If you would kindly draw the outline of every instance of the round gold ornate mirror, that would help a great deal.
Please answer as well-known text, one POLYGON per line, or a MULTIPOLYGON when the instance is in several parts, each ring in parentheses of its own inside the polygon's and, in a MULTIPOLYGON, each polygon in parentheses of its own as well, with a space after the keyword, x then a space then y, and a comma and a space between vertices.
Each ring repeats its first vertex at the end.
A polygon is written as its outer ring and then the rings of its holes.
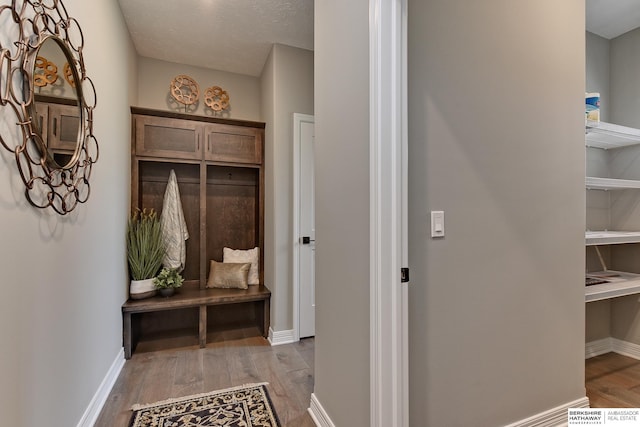
POLYGON ((15 155, 17 167, 25 187, 26 198, 34 206, 41 208, 51 207, 61 215, 71 212, 79 203, 83 203, 88 199, 90 191, 89 181, 93 164, 97 161, 99 153, 97 141, 93 134, 93 113, 96 103, 95 88, 85 69, 83 56, 84 38, 78 22, 69 16, 61 1, 12 0, 11 5, 0 6, 0 21, 3 37, 0 41, 0 106, 8 122, 14 118, 22 133, 22 141, 10 141, 0 134, 0 145, 15 155))
POLYGON ((61 40, 55 36, 50 36, 43 40, 36 52, 29 58, 33 65, 31 74, 34 88, 34 101, 30 105, 29 113, 33 122, 34 132, 39 133, 44 146, 42 151, 46 154, 50 167, 55 168, 70 168, 78 161, 79 151, 83 137, 83 118, 84 114, 83 103, 80 86, 76 87, 74 82, 80 80, 76 67, 68 65, 73 63, 73 57, 71 53, 61 40), (63 74, 65 67, 69 72, 69 77, 65 78, 63 74))

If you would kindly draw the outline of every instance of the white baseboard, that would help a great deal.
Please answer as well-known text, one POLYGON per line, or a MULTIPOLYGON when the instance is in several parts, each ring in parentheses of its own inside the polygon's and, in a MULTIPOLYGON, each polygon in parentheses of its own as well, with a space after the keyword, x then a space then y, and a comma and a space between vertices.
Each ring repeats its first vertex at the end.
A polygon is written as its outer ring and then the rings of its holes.
POLYGON ((268 339, 271 345, 273 346, 285 344, 293 343, 297 341, 295 338, 293 328, 292 330, 274 331, 270 326, 269 331, 269 335, 268 339))
POLYGON ((617 339, 611 338, 612 343, 613 351, 619 354, 627 356, 635 359, 640 360, 640 345, 617 339))
POLYGON ((586 359, 610 352, 613 352, 630 357, 635 359, 640 360, 640 345, 610 337, 590 342, 585 345, 585 357, 586 359))
POLYGON ((585 397, 535 415, 526 419, 510 424, 504 427, 562 427, 567 425, 568 421, 568 409, 573 408, 589 408, 589 401, 587 397, 585 397))
POLYGON ((587 359, 613 351, 612 337, 606 338, 586 343, 585 348, 585 359, 587 359))
POLYGON ((311 394, 310 407, 307 409, 316 426, 321 427, 335 427, 335 424, 331 420, 314 393, 311 394))
POLYGON ((107 373, 84 413, 76 427, 92 427, 95 423, 125 363, 124 353, 124 349, 121 348, 107 373))
MULTIPOLYGON (((573 408, 589 408, 589 401, 587 397, 584 397, 549 410, 509 425, 504 427, 562 427, 567 425, 568 409, 573 408)), ((335 425, 331 420, 314 393, 312 393, 310 403, 309 413, 314 422, 317 427, 335 427, 335 425)))

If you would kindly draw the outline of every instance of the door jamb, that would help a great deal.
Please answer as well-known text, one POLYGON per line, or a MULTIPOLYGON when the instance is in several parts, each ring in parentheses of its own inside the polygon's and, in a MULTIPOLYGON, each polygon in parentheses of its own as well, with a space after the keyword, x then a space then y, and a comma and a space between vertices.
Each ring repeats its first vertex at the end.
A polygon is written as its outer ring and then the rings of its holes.
POLYGON ((299 232, 300 216, 301 212, 300 207, 300 175, 301 131, 300 127, 303 122, 315 123, 315 117, 312 115, 298 113, 294 113, 293 116, 293 211, 292 231, 293 241, 292 261, 293 271, 292 283, 293 289, 293 338, 294 342, 300 341, 300 291, 299 268, 300 253, 301 246, 299 232))
POLYGON ((401 283, 401 268, 407 266, 407 104, 407 0, 369 0, 370 58, 370 407, 371 427, 405 427, 409 425, 408 396, 408 292, 406 283, 401 283))

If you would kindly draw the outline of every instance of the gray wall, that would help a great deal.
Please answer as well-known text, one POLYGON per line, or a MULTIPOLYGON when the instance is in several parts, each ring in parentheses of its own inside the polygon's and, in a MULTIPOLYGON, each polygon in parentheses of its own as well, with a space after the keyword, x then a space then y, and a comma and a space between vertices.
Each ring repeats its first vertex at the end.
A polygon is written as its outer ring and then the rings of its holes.
MULTIPOLYGON (((588 90, 599 91, 607 95, 607 101, 602 101, 602 119, 618 124, 640 128, 640 90, 637 83, 640 72, 640 30, 634 30, 609 41, 587 32, 587 58, 586 77, 588 90)), ((610 336, 640 345, 640 308, 637 295, 587 304, 586 319, 586 342, 592 341, 610 336)), ((592 229, 640 229, 640 208, 637 202, 638 193, 634 191, 617 192, 587 191, 587 228, 592 229)), ((592 176, 631 179, 640 179, 640 149, 636 147, 612 150, 587 149, 587 175, 592 176)), ((620 245, 600 248, 610 269, 640 273, 640 248, 636 245, 620 245)), ((587 267, 591 270, 601 269, 593 249, 587 247, 587 267)))
POLYGON ((586 328, 585 339, 586 343, 610 337, 611 335, 611 300, 603 300, 601 301, 593 302, 586 304, 586 328))
MULTIPOLYGON (((231 109, 221 117, 261 121, 266 123, 265 142, 265 281, 272 291, 272 328, 275 332, 293 329, 292 291, 292 238, 291 228, 292 218, 293 112, 313 114, 313 52, 283 45, 274 45, 260 77, 256 77, 167 62, 143 57, 139 57, 139 95, 138 106, 164 110, 176 110, 169 96, 169 84, 176 75, 187 74, 199 82, 201 94, 209 86, 218 85, 227 91, 231 99, 231 109)), ((212 116, 211 110, 205 106, 202 98, 191 113, 212 116)))
MULTIPOLYGON (((619 124, 640 128, 640 89, 638 83, 640 76, 640 29, 636 29, 611 40, 611 72, 612 122, 619 124)), ((640 344, 640 306, 637 295, 621 298, 617 298, 611 301, 611 336, 636 344, 640 344)), ((640 229, 640 207, 638 203, 639 192, 635 191, 611 192, 611 228, 621 230, 640 229)), ((611 177, 640 180, 640 147, 636 146, 617 150, 610 150, 608 157, 611 177)), ((611 264, 613 269, 640 273, 640 245, 619 245, 611 248, 611 264)))
POLYGON ((316 317, 315 394, 336 426, 369 427, 369 182, 369 56, 369 2, 365 0, 326 0, 315 2, 315 81, 316 159, 316 317))
POLYGON ((313 114, 314 108, 314 52, 283 45, 275 44, 271 51, 260 78, 263 116, 266 123, 265 165, 265 281, 272 291, 272 329, 277 332, 293 329, 292 298, 292 250, 294 237, 292 233, 293 191, 293 113, 313 114))
MULTIPOLYGON (((95 85, 98 99, 93 130, 100 145, 100 157, 92 172, 90 199, 64 218, 49 210, 34 209, 27 202, 12 154, 0 149, 0 210, 2 242, 0 246, 0 268, 3 273, 0 303, 0 379, 0 409, 3 425, 69 427, 77 424, 122 347, 122 329, 120 307, 127 297, 127 278, 124 238, 129 199, 129 150, 130 126, 129 105, 136 102, 136 58, 117 3, 111 0, 64 0, 68 13, 79 21, 84 35, 86 68, 95 85)), ((16 126, 1 120, 2 135, 16 126)))
MULTIPOLYGON (((611 45, 610 41, 592 33, 586 32, 586 90, 590 92, 601 92, 601 121, 610 121, 613 103, 610 91, 611 45)), ((586 226, 588 230, 602 230, 611 228, 611 214, 610 210, 612 191, 586 190, 586 226)), ((610 299, 586 304, 586 326, 585 339, 587 343, 609 337, 610 333, 611 317, 610 299)), ((611 177, 609 157, 607 151, 596 148, 586 148, 586 175, 594 177, 611 177)), ((601 271, 602 267, 594 247, 587 247, 585 251, 587 271, 601 271)), ((610 266, 611 259, 609 247, 601 247, 600 251, 606 263, 610 266)))
POLYGON ((587 32, 586 35, 586 92, 600 92, 601 103, 600 116, 602 121, 610 121, 609 114, 612 108, 611 104, 610 89, 610 41, 593 33, 587 32))
POLYGON ((640 128, 640 87, 638 83, 638 77, 640 70, 640 29, 629 32, 611 40, 611 69, 610 73, 611 81, 611 97, 612 109, 611 113, 613 122, 622 125, 640 128))
MULTIPOLYGON (((271 322, 271 329, 277 330, 273 319, 277 317, 276 310, 275 270, 276 258, 274 252, 276 237, 273 217, 276 211, 276 205, 273 196, 274 169, 269 167, 275 156, 275 148, 274 141, 276 128, 272 125, 267 125, 265 129, 265 199, 264 262, 264 275, 265 283, 272 291, 271 322)), ((264 66, 260 79, 262 120, 266 123, 272 124, 276 122, 275 93, 275 68, 273 48, 264 66)))
POLYGON ((262 121, 260 106, 260 82, 257 77, 168 62, 144 57, 139 57, 138 98, 137 106, 156 109, 184 112, 184 106, 177 104, 170 94, 170 82, 178 75, 185 74, 191 77, 198 83, 200 90, 200 99, 193 107, 189 107, 188 112, 199 115, 212 116, 213 112, 204 102, 204 93, 207 88, 213 86, 219 86, 228 93, 230 100, 230 108, 217 117, 262 121))
POLYGON ((489 427, 508 424, 584 397, 584 191, 584 137, 585 43, 584 0, 527 2, 440 0, 409 0, 409 259, 412 281, 409 291, 410 425, 489 427), (445 210, 446 238, 437 240, 429 238, 429 211, 445 210))

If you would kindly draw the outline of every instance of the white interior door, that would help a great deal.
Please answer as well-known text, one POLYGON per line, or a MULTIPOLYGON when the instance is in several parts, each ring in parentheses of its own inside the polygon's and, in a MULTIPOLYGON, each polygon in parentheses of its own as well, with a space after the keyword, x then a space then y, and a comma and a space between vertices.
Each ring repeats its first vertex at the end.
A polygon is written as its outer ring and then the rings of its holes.
POLYGON ((298 334, 299 338, 315 336, 315 257, 314 178, 314 120, 313 116, 298 114, 294 114, 294 144, 296 144, 297 162, 297 183, 298 218, 296 231, 298 254, 298 275, 297 279, 298 291, 298 334))

